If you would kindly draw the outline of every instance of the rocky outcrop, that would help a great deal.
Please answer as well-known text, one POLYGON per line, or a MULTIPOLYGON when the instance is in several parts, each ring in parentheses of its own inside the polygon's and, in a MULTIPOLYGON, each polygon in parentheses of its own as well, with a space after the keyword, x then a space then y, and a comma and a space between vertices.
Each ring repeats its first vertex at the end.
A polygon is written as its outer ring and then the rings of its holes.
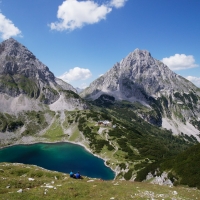
POLYGON ((154 184, 163 185, 173 186, 173 185, 172 181, 168 178, 168 174, 167 172, 163 172, 160 176, 155 175, 154 177, 151 173, 148 173, 147 177, 146 175, 146 180, 150 180, 150 183, 154 184))

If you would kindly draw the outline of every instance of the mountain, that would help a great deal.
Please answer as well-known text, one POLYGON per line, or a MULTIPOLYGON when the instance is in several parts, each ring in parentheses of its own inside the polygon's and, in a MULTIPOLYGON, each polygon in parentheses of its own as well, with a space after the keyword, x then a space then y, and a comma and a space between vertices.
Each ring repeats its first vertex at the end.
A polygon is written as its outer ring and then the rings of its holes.
POLYGON ((16 144, 27 144, 41 142, 71 142, 83 145, 93 153, 105 160, 106 164, 116 172, 116 179, 134 180, 136 178, 145 178, 142 169, 148 169, 149 165, 163 162, 177 155, 197 143, 200 126, 199 118, 199 90, 190 82, 170 71, 167 66, 152 58, 149 52, 137 50, 124 59, 104 75, 95 81, 86 89, 81 93, 88 101, 84 100, 77 94, 77 90, 67 83, 55 77, 51 71, 31 53, 28 49, 12 38, 5 41, 0 44, 0 147, 16 144), (174 130, 183 132, 178 135, 173 135, 174 130), (171 127, 176 127, 170 131, 161 127, 171 127))
POLYGON ((148 51, 136 49, 118 63, 115 64, 110 70, 90 84, 80 95, 84 98, 91 101, 98 102, 103 100, 109 102, 108 98, 114 102, 127 101, 134 103, 139 103, 145 107, 143 110, 137 110, 137 115, 149 122, 157 126, 169 129, 175 134, 180 134, 193 135, 200 141, 199 135, 200 131, 200 89, 184 78, 170 70, 167 66, 160 61, 153 58, 148 51))
POLYGON ((74 93, 78 93, 76 88, 75 88, 71 85, 67 83, 61 79, 57 78, 55 78, 56 83, 64 90, 70 90, 74 92, 74 93))
POLYGON ((19 112, 23 110, 41 110, 45 106, 49 105, 53 110, 73 110, 78 107, 79 109, 83 109, 85 105, 80 98, 77 102, 77 98, 66 97, 66 91, 70 91, 76 94, 78 92, 71 85, 55 77, 48 67, 38 60, 35 55, 31 52, 24 46, 12 38, 6 40, 0 44, 0 98, 1 100, 0 111, 12 113, 13 112, 19 112))
POLYGON ((84 89, 83 89, 76 87, 77 92, 78 94, 82 92, 84 89))

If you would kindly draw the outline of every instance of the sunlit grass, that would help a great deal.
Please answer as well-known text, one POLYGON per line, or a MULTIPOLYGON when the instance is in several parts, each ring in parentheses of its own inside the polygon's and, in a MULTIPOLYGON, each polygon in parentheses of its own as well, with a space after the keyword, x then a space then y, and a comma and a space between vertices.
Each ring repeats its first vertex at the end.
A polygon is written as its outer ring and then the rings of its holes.
POLYGON ((199 199, 200 195, 200 191, 194 188, 182 187, 173 187, 154 185, 153 184, 136 182, 115 180, 116 181, 104 181, 97 179, 91 179, 86 177, 82 180, 71 179, 68 174, 61 173, 49 171, 35 166, 19 164, 4 163, 0 163, 0 178, 1 182, 0 187, 0 199, 5 199, 36 200, 40 199, 57 200, 57 199, 62 200, 72 200, 76 199, 81 200, 86 200, 91 199, 98 200, 111 199, 112 197, 116 200, 139 199, 156 199, 160 200, 162 199, 169 200, 173 199, 186 200, 192 200, 199 199), (22 193, 18 193, 19 189, 22 189, 22 193), (29 178, 35 179, 30 181, 29 178), (53 187, 48 189, 48 186, 53 187))
POLYGON ((77 125, 76 124, 73 128, 73 132, 70 137, 69 140, 70 141, 76 141, 81 138, 82 138, 82 137, 78 129, 77 125))
POLYGON ((52 125, 50 127, 43 136, 44 137, 49 140, 52 141, 56 141, 60 139, 65 136, 62 129, 59 119, 56 118, 52 125))

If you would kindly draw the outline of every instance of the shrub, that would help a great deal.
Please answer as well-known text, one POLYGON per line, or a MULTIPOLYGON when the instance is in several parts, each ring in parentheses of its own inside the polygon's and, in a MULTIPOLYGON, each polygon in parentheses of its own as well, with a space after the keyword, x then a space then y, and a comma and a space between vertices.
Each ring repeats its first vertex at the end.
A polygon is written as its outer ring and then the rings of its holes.
POLYGON ((31 173, 31 177, 41 177, 45 174, 41 171, 36 171, 31 173))
POLYGON ((120 163, 119 165, 121 169, 126 169, 126 164, 124 163, 120 163))
POLYGON ((7 127, 7 130, 10 131, 14 131, 19 127, 23 126, 25 124, 21 121, 13 121, 9 123, 7 127))
POLYGON ((124 175, 125 180, 130 180, 132 176, 133 169, 128 169, 130 170, 126 173, 124 175))
POLYGON ((13 171, 12 169, 10 173, 17 176, 21 176, 29 172, 29 169, 13 169, 13 171))
POLYGON ((154 173, 159 166, 159 163, 153 163, 148 165, 144 168, 145 169, 140 170, 137 174, 135 181, 141 181, 145 180, 147 175, 149 172, 154 173))

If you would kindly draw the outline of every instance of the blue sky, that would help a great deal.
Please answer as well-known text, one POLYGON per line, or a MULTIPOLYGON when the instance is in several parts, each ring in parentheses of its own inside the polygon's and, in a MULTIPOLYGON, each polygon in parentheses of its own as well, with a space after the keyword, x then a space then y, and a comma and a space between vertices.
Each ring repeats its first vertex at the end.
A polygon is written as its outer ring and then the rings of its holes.
POLYGON ((136 48, 148 50, 153 57, 166 63, 176 73, 186 77, 200 87, 200 0, 96 0, 35 0, 31 1, 25 0, 0 0, 0 42, 10 37, 14 38, 24 45, 35 54, 37 58, 45 64, 57 77, 61 77, 71 84, 76 87, 86 87, 94 80, 107 71, 116 63, 126 56, 136 48))

